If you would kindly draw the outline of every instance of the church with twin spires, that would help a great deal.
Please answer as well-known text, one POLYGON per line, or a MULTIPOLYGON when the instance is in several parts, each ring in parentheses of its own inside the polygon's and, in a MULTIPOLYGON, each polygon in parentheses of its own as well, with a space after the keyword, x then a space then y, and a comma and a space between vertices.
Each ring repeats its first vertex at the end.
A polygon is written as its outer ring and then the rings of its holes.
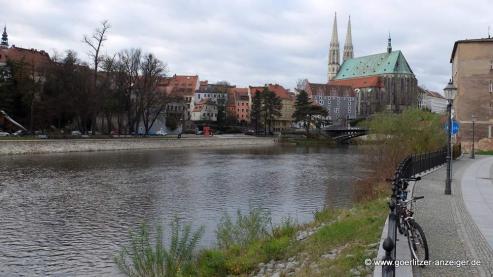
POLYGON ((342 64, 341 64, 337 22, 337 15, 335 14, 332 29, 332 34, 329 48, 328 71, 328 81, 327 85, 334 88, 339 87, 350 86, 354 90, 357 101, 357 117, 366 117, 377 112, 385 111, 400 112, 407 107, 418 105, 418 100, 419 90, 416 78, 409 64, 401 51, 392 49, 391 37, 389 35, 387 43, 387 48, 385 52, 359 57, 354 57, 354 50, 352 41, 351 18, 349 18, 346 37, 342 54, 342 64))

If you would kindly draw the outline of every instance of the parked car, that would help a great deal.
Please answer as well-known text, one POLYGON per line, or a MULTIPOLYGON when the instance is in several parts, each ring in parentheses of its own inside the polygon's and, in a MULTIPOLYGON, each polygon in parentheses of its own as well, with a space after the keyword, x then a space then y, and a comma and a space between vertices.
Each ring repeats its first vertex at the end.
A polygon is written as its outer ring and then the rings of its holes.
POLYGON ((74 131, 72 131, 71 134, 73 136, 81 136, 82 134, 80 131, 76 130, 74 131))
POLYGON ((0 131, 0 137, 5 137, 10 136, 10 133, 6 132, 0 131))
POLYGON ((36 136, 38 139, 48 139, 48 135, 44 134, 40 134, 36 136))
POLYGON ((254 129, 250 129, 246 131, 245 134, 246 135, 253 135, 251 136, 255 135, 255 130, 254 129))
POLYGON ((158 130, 155 134, 155 135, 160 136, 166 136, 168 135, 167 132, 166 132, 162 129, 158 130))
POLYGON ((23 130, 19 130, 11 134, 14 136, 24 136, 28 135, 28 132, 23 130))

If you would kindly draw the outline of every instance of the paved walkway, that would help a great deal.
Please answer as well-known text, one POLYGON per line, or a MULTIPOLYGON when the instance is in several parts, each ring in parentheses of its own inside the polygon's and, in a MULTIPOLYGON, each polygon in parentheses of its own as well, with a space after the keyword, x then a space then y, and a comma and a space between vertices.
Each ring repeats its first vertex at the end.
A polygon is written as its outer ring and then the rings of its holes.
POLYGON ((427 237, 430 253, 431 262, 444 261, 453 261, 454 265, 433 265, 422 268, 413 268, 414 276, 493 276, 493 248, 488 242, 493 232, 493 206, 491 201, 493 197, 493 187, 491 180, 493 165, 493 157, 479 157, 475 161, 468 158, 453 162, 453 171, 452 195, 445 195, 444 192, 446 167, 444 167, 426 176, 415 185, 414 196, 425 196, 424 200, 419 200, 416 206, 416 220, 423 228, 427 237), (480 266, 465 265, 458 267, 456 261, 474 261, 482 261, 480 266))

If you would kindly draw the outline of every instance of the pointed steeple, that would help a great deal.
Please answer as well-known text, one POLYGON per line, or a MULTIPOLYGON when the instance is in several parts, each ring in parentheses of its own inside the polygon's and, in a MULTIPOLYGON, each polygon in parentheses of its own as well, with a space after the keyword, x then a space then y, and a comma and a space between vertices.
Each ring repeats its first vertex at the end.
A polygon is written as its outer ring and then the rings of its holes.
POLYGON ((8 41, 8 35, 6 29, 6 25, 4 25, 4 28, 1 41, 0 43, 0 47, 7 47, 9 46, 8 41))
POLYGON ((388 53, 391 53, 392 51, 391 36, 389 31, 388 43, 387 50, 388 53))
POLYGON ((340 66, 340 56, 339 45, 337 27, 337 14, 335 13, 334 21, 333 26, 332 36, 330 44, 329 52, 328 73, 328 79, 329 81, 333 79, 337 74, 339 70, 340 66))
POLYGON ((347 32, 344 48, 343 58, 343 62, 349 59, 352 59, 354 55, 353 50, 352 38, 351 29, 351 19, 349 15, 349 18, 347 32))

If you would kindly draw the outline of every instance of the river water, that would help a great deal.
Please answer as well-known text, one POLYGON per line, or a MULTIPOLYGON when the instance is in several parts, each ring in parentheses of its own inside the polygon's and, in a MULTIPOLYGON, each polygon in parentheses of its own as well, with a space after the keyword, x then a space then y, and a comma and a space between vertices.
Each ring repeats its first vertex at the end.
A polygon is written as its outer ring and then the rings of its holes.
POLYGON ((101 276, 118 275, 118 270, 113 263, 113 256, 128 240, 128 231, 144 221, 153 224, 160 223, 166 227, 175 216, 187 223, 192 223, 194 227, 205 226, 205 235, 201 242, 202 247, 213 246, 215 242, 215 231, 218 221, 225 212, 232 214, 238 209, 246 212, 251 207, 261 208, 270 212, 274 224, 289 216, 301 223, 312 219, 314 211, 325 206, 336 207, 349 207, 352 201, 352 182, 367 175, 359 149, 354 147, 338 148, 278 146, 274 147, 245 147, 234 149, 189 149, 57 154, 8 156, 0 156, 0 276, 101 276))

